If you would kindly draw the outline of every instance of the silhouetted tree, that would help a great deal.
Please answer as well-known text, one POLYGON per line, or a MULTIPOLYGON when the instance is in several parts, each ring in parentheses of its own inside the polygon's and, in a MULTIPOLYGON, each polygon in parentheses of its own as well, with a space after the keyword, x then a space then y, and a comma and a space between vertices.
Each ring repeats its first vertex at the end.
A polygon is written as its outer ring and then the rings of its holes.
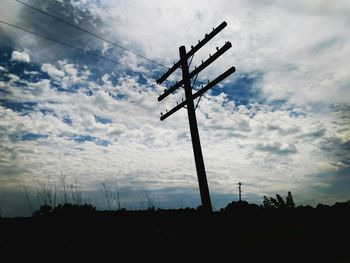
POLYGON ((262 207, 265 209, 273 209, 275 208, 273 204, 269 198, 265 196, 263 198, 263 203, 262 207))
POLYGON ((274 208, 278 208, 279 207, 278 202, 275 198, 271 197, 269 198, 271 199, 269 199, 274 208))
POLYGON ((289 191, 285 201, 279 194, 276 194, 276 198, 271 197, 269 198, 265 196, 263 198, 263 203, 262 207, 266 209, 276 209, 293 208, 295 207, 295 203, 294 202, 293 197, 290 191, 289 191))
POLYGON ((278 194, 276 194, 277 204, 277 208, 282 209, 280 208, 285 208, 286 206, 286 204, 283 198, 278 194))
POLYGON ((292 194, 289 190, 287 197, 286 198, 286 207, 289 208, 295 208, 295 205, 292 194))

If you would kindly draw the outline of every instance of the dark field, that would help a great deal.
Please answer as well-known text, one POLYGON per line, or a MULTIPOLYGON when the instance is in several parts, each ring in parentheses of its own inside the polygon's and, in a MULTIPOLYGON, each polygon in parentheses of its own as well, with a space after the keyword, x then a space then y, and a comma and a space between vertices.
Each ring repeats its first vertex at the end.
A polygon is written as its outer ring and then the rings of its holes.
POLYGON ((67 205, 46 214, 37 215, 30 218, 0 218, 0 262, 110 262, 124 262, 139 260, 186 261, 190 259, 220 262, 328 262, 350 262, 350 209, 349 202, 328 207, 302 207, 290 209, 264 209, 258 206, 246 207, 234 206, 209 215, 194 209, 160 210, 101 212, 95 210, 90 206, 79 206, 67 205))

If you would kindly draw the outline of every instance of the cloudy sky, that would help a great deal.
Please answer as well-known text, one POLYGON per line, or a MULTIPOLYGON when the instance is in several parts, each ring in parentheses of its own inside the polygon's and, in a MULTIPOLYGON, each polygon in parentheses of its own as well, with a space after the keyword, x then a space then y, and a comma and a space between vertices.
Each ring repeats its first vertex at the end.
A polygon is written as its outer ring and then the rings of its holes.
MULTIPOLYGON (((263 195, 286 194, 291 190, 297 204, 333 203, 350 199, 350 29, 350 2, 345 0, 312 0, 308 1, 256 0, 185 1, 57 0, 24 0, 22 1, 105 38, 125 49, 110 44, 13 0, 1 0, 0 7, 0 212, 6 216, 28 215, 30 211, 24 187, 34 209, 39 205, 38 194, 41 186, 50 184, 61 195, 59 184, 63 173, 67 184, 75 184, 85 199, 103 210, 108 204, 102 192, 103 183, 111 192, 118 183, 121 203, 129 209, 145 208, 149 199, 161 208, 197 207, 200 203, 199 192, 186 110, 182 109, 164 121, 159 121, 160 113, 170 109, 185 96, 182 89, 158 103, 157 98, 165 87, 156 85, 155 80, 167 71, 161 65, 170 66, 179 59, 179 46, 184 45, 188 49, 224 20, 229 25, 193 57, 191 70, 229 40, 233 47, 199 75, 194 89, 219 75, 232 66, 236 66, 236 72, 202 98, 196 111, 207 175, 213 206, 217 209, 238 198, 238 181, 243 182, 243 200, 260 204, 263 195), (84 50, 86 54, 63 45, 11 27, 3 22, 9 23, 84 50), (115 62, 104 60, 86 53, 97 54, 115 62)), ((181 72, 175 72, 164 85, 168 86, 181 78, 181 72)))

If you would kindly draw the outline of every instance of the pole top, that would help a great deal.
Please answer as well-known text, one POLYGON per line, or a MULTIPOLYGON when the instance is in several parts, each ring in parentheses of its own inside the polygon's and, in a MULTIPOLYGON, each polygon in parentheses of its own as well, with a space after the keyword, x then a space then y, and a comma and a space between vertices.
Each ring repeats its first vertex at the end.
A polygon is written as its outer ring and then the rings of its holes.
POLYGON ((180 52, 186 53, 186 47, 183 45, 179 47, 180 52))

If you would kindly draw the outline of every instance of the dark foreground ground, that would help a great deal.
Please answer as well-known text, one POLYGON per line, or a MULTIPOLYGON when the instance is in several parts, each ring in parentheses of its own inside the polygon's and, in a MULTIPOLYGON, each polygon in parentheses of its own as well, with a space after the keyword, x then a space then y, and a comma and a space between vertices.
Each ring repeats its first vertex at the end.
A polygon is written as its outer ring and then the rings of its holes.
POLYGON ((173 261, 186 262, 190 260, 211 262, 350 262, 350 208, 335 208, 316 209, 306 208, 279 210, 253 209, 233 209, 206 215, 193 209, 145 211, 123 211, 113 212, 77 211, 73 209, 53 214, 36 216, 29 218, 0 218, 0 262, 123 262, 138 261, 147 262, 160 260, 164 262, 173 261))

